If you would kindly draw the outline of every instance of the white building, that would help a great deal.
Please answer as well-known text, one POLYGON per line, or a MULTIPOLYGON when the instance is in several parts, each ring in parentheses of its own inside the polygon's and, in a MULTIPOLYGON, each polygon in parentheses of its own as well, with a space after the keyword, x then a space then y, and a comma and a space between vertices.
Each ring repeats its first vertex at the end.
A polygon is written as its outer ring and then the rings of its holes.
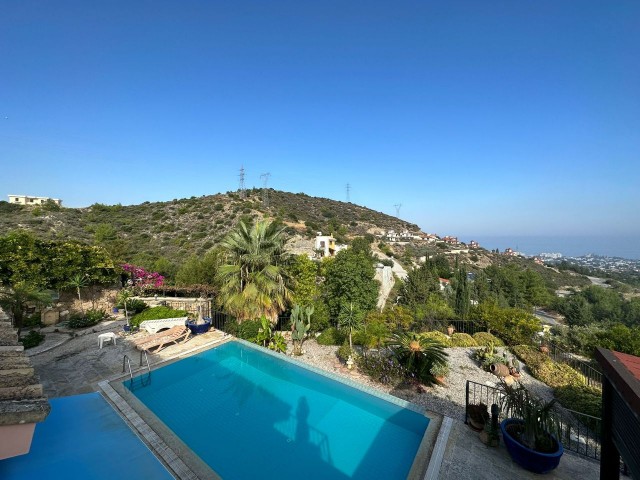
POLYGON ((323 236, 321 232, 317 232, 314 245, 314 250, 318 253, 320 257, 325 257, 334 256, 340 251, 348 247, 345 245, 341 245, 336 243, 336 239, 330 235, 324 235, 323 236))
POLYGON ((12 195, 8 195, 9 199, 9 203, 13 204, 26 205, 41 205, 46 203, 50 200, 60 207, 62 204, 62 200, 48 197, 42 197, 23 195, 12 195))

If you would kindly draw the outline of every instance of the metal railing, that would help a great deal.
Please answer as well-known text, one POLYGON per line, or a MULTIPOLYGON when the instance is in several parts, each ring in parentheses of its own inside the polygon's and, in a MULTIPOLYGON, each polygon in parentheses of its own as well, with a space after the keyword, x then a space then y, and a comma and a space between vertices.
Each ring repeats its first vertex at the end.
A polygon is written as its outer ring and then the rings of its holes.
MULTIPOLYGON (((582 413, 562 408, 554 410, 554 418, 559 426, 560 440, 565 450, 572 451, 580 455, 600 461, 600 437, 601 419, 582 413)), ((496 403, 500 409, 502 395, 499 389, 467 380, 466 389, 465 424, 468 420, 466 412, 468 405, 481 402, 489 406, 496 403)), ((500 410, 500 416, 501 420, 505 418, 505 412, 500 410)))
POLYGON ((568 365, 580 373, 584 378, 586 384, 591 387, 593 387, 602 390, 602 373, 595 368, 589 363, 578 358, 573 354, 563 349, 552 342, 546 342, 548 349, 547 354, 554 362, 563 363, 568 365))
MULTIPOLYGON (((140 375, 140 382, 142 386, 146 386, 150 384, 151 379, 151 375, 150 366, 148 358, 146 351, 141 351, 140 356, 140 362, 139 366, 142 367, 143 365, 143 352, 146 363, 146 367, 147 371, 146 378, 140 375)), ((130 358, 126 353, 123 358, 123 364, 122 373, 126 373, 126 368, 128 365, 129 377, 130 375, 129 386, 130 390, 133 390, 134 386, 134 378, 130 358)))

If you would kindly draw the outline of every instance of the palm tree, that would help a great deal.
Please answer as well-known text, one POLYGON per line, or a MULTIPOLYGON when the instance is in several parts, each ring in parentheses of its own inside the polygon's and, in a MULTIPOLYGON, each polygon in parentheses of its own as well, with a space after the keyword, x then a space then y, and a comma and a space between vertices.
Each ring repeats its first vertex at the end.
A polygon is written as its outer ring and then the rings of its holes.
POLYGON ((0 289, 0 306, 4 311, 12 316, 14 327, 18 329, 18 335, 23 323, 26 308, 29 303, 41 303, 46 305, 51 303, 51 296, 50 294, 24 282, 17 282, 12 288, 0 289))
POLYGON ((434 379, 430 372, 431 368, 435 365, 446 365, 448 356, 444 349, 443 344, 436 340, 413 332, 395 334, 388 340, 387 344, 392 350, 394 356, 408 371, 414 374, 419 380, 432 384, 434 379))
POLYGON ((277 319, 278 314, 283 311, 290 298, 290 291, 287 285, 288 281, 283 265, 284 241, 284 229, 272 222, 262 220, 251 226, 241 221, 233 231, 221 242, 224 258, 216 277, 219 284, 219 301, 226 311, 236 317, 239 322, 250 319, 257 319, 264 315, 273 321, 277 319))
POLYGON ((76 274, 67 282, 66 286, 76 289, 80 304, 80 308, 83 316, 84 316, 84 310, 82 302, 81 293, 81 289, 87 287, 88 283, 86 275, 76 274))

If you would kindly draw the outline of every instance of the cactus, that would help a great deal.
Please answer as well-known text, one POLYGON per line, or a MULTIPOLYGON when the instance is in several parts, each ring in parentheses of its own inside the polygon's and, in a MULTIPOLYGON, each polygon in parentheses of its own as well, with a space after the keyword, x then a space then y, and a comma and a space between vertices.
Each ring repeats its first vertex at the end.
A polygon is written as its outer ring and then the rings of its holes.
POLYGON ((302 345, 310 328, 310 318, 314 311, 314 307, 307 307, 303 309, 297 304, 293 307, 291 316, 292 328, 292 339, 294 347, 294 355, 302 355, 302 345))

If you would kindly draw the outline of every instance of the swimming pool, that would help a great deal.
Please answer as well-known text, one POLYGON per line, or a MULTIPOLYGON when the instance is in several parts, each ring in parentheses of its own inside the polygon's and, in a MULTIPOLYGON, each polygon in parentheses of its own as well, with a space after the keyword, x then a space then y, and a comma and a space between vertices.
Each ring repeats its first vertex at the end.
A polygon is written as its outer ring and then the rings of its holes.
POLYGON ((420 413, 365 392, 277 357, 259 348, 234 341, 153 371, 151 383, 144 387, 135 382, 131 392, 186 444, 196 454, 224 479, 246 478, 365 479, 375 478, 392 479, 407 478, 430 419, 420 413))

